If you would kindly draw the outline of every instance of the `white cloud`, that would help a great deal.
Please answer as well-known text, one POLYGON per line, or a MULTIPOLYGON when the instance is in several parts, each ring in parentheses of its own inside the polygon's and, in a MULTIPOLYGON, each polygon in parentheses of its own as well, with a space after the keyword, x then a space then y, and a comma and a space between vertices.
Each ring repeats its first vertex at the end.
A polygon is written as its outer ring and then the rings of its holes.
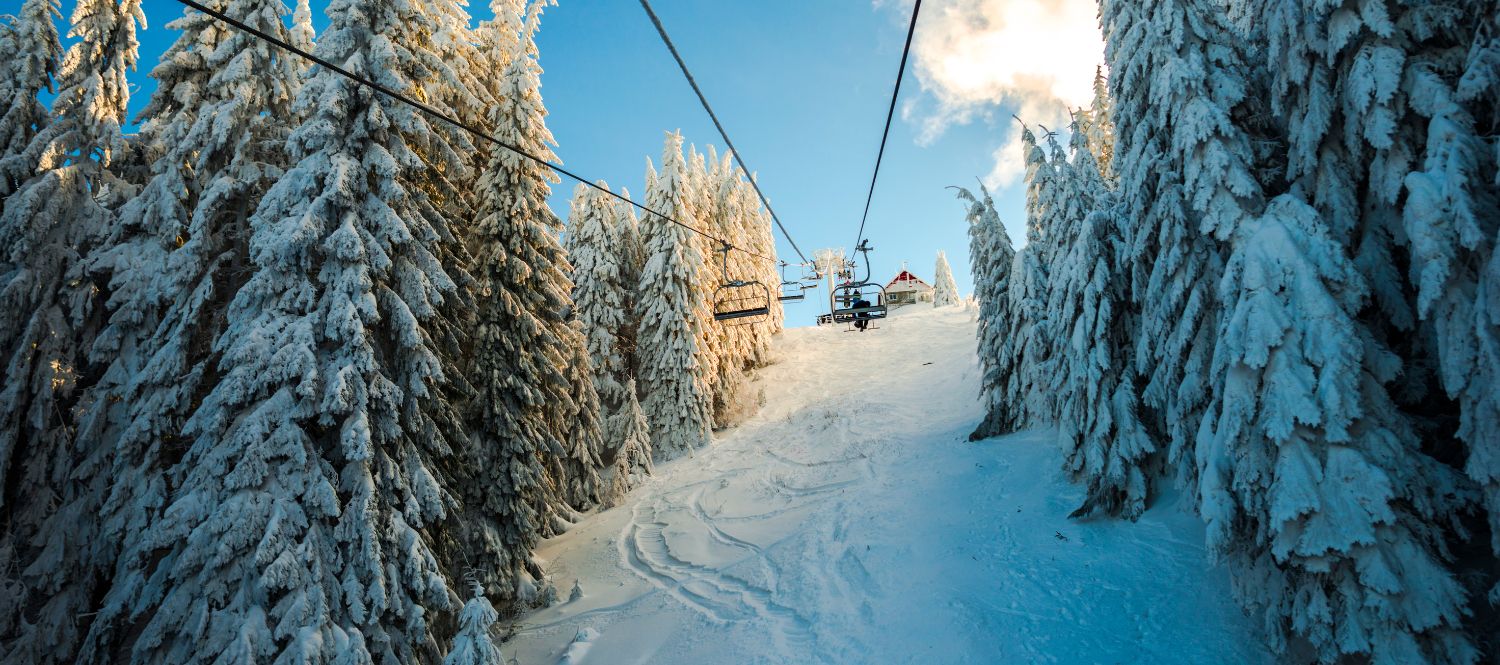
MULTIPOLYGON (((903 117, 921 127, 919 141, 928 144, 938 139, 951 127, 980 119, 997 121, 1005 137, 1005 144, 995 153, 996 165, 986 179, 988 185, 1001 186, 1013 183, 1024 171, 1020 150, 1018 125, 1006 118, 1000 123, 997 114, 1016 114, 1031 124, 1061 125, 1067 120, 1067 109, 1087 105, 1091 98, 1095 67, 1102 63, 1103 45, 1097 22, 1097 3, 1093 0, 925 0, 913 46, 914 68, 924 94, 923 99, 903 105, 903 117)), ((890 5, 910 13, 910 0, 874 0, 877 6, 890 5)))

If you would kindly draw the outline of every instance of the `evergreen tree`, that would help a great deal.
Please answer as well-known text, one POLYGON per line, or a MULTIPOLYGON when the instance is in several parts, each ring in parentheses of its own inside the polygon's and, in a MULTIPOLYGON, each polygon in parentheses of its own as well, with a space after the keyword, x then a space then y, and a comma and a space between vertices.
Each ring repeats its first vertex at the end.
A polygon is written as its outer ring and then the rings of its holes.
MULTIPOLYGON (((73 14, 69 36, 75 40, 57 71, 57 94, 45 126, 10 127, 12 141, 35 131, 21 155, 6 154, 8 179, 28 175, 5 201, 0 225, 0 303, 8 313, 0 324, 0 378, 0 522, 5 524, 0 547, 0 661, 33 663, 72 662, 103 567, 111 555, 98 538, 97 510, 105 497, 108 460, 106 447, 76 434, 78 412, 87 408, 83 398, 98 376, 86 358, 101 326, 105 287, 88 272, 83 258, 109 232, 114 209, 131 190, 114 172, 127 145, 121 130, 128 100, 127 74, 137 58, 136 26, 145 20, 136 0, 80 0, 73 14)), ((13 73, 45 78, 54 51, 52 30, 34 22, 50 22, 56 5, 31 3, 15 35, 26 40, 15 54, 28 60, 5 63, 13 73)), ((36 110, 19 97, 3 101, 22 121, 36 110)), ((34 78, 15 85, 17 95, 38 91, 45 83, 34 78)))
POLYGON ((1072 136, 1073 161, 1065 178, 1056 178, 1052 186, 1063 190, 1069 202, 1065 221, 1067 248, 1051 275, 1048 319, 1055 327, 1059 344, 1046 372, 1047 391, 1057 396, 1055 419, 1067 450, 1066 469, 1088 489, 1084 504, 1072 514, 1077 517, 1100 512, 1136 519, 1143 511, 1149 494, 1155 446, 1138 417, 1132 361, 1132 320, 1125 315, 1129 301, 1128 283, 1124 274, 1126 249, 1120 241, 1123 231, 1116 200, 1098 171, 1083 128, 1075 126, 1072 136))
POLYGON ((1274 407, 1302 396, 1280 380, 1290 372, 1319 392, 1297 411, 1291 428, 1274 419, 1245 435, 1242 420, 1255 415, 1243 394, 1226 394, 1217 432, 1204 432, 1219 448, 1239 444, 1204 501, 1216 546, 1240 557, 1258 556, 1257 585, 1245 588, 1248 602, 1272 618, 1300 614, 1282 598, 1322 590, 1333 612, 1299 622, 1290 638, 1308 643, 1324 662, 1355 655, 1412 662, 1469 662, 1477 656, 1459 629, 1466 608, 1451 572, 1444 569, 1450 514, 1461 507, 1450 471, 1431 457, 1456 461, 1438 424, 1451 415, 1427 388, 1434 381, 1458 402, 1459 438, 1470 446, 1469 474, 1493 491, 1494 428, 1470 428, 1495 398, 1494 356, 1485 357, 1486 316, 1474 301, 1480 267, 1492 252, 1495 222, 1476 210, 1493 207, 1494 188, 1476 171, 1488 152, 1476 134, 1474 118, 1456 91, 1467 45, 1475 41, 1474 22, 1453 22, 1472 3, 1303 3, 1260 5, 1262 21, 1243 34, 1264 40, 1272 108, 1284 131, 1286 193, 1247 235, 1286 235, 1307 267, 1282 257, 1276 277, 1307 283, 1287 303, 1246 301, 1245 291, 1259 288, 1262 256, 1238 241, 1235 258, 1245 263, 1237 285, 1240 301, 1226 327, 1244 339, 1220 353, 1235 379, 1266 377, 1260 400, 1274 407), (1293 332, 1268 342, 1262 321, 1268 309, 1282 329, 1312 328, 1319 345, 1299 350, 1293 332), (1318 534, 1315 575, 1305 574, 1313 547, 1278 533, 1315 531, 1322 520, 1339 527, 1318 534), (1268 524, 1264 539, 1225 532, 1225 519, 1268 524), (1243 469, 1274 455, 1275 472, 1243 469), (1389 574, 1370 574, 1371 559, 1392 563, 1389 574), (1358 619, 1368 632, 1349 634, 1344 625, 1358 619), (1307 504, 1305 483, 1317 488, 1319 502, 1307 504), (1266 453, 1255 435, 1268 437, 1277 447, 1266 453), (1357 488, 1338 481, 1349 477, 1369 478, 1357 488), (1317 310, 1302 301, 1317 297, 1330 301, 1317 310), (1363 509, 1351 515, 1340 506, 1356 500, 1363 509), (1409 281, 1401 278, 1402 261, 1408 261, 1409 281), (1295 454, 1300 468, 1280 463, 1295 454), (1264 481, 1239 481, 1250 473, 1264 481), (1275 565, 1262 561, 1269 548, 1275 565))
POLYGON ((653 473, 653 451, 650 427, 637 396, 636 380, 632 378, 625 384, 625 403, 612 417, 608 427, 620 437, 613 469, 614 477, 621 491, 610 493, 606 507, 617 504, 623 492, 640 485, 653 473))
POLYGON ((471 589, 470 598, 463 607, 459 616, 460 629, 442 665, 505 665, 503 653, 490 634, 490 630, 499 617, 498 613, 484 595, 482 585, 474 581, 471 589))
MULTIPOLYGON (((620 257, 619 266, 620 278, 626 289, 625 298, 629 304, 625 312, 625 321, 616 340, 625 361, 625 367, 632 377, 636 375, 638 366, 636 348, 636 340, 640 317, 636 302, 637 291, 644 263, 644 247, 634 206, 619 200, 612 202, 613 220, 611 224, 611 241, 620 257)), ((621 187, 621 196, 630 199, 629 189, 621 187)))
POLYGON ((1013 315, 1006 334, 1008 358, 1000 360, 1015 369, 1009 373, 1006 400, 1012 404, 1014 419, 998 424, 1003 428, 995 434, 1008 433, 1029 424, 1041 424, 1051 416, 1047 395, 1036 389, 1051 347, 1046 318, 1048 271, 1054 251, 1049 231, 1057 207, 1048 205, 1057 194, 1051 187, 1056 171, 1028 128, 1023 127, 1022 139, 1026 162, 1027 244, 1016 254, 1009 282, 1010 307, 1013 315))
POLYGON ((1275 198, 1262 217, 1243 224, 1235 233, 1234 250, 1220 287, 1220 298, 1232 307, 1224 316, 1214 360, 1214 382, 1222 386, 1200 438, 1202 508, 1210 548, 1230 562, 1237 596, 1260 615, 1277 650, 1309 648, 1320 662, 1334 663, 1356 656, 1384 663, 1465 663, 1478 657, 1460 627, 1466 611, 1463 590, 1445 567, 1444 532, 1438 525, 1459 509, 1457 474, 1412 450, 1416 436, 1408 420, 1386 395, 1384 386, 1400 371, 1400 361, 1383 349, 1354 317, 1368 299, 1368 286, 1315 209, 1290 194, 1275 198))
MULTIPOLYGON (((315 47, 315 29, 312 23, 312 13, 308 0, 297 0, 293 14, 292 27, 289 33, 290 41, 292 45, 309 52, 315 47)), ((293 61, 301 64, 306 62, 305 60, 297 59, 293 61)))
POLYGON ((58 0, 25 0, 18 16, 0 28, 0 101, 0 135, 0 206, 21 184, 34 175, 39 155, 27 152, 35 136, 48 122, 48 111, 37 96, 43 91, 53 92, 53 82, 57 75, 63 51, 54 20, 59 14, 58 0))
POLYGON ((937 254, 935 269, 935 282, 934 307, 952 306, 960 304, 960 299, 955 281, 949 264, 944 252, 940 250, 937 254))
POLYGON ((1076 114, 1082 118, 1082 130, 1086 135, 1089 150, 1092 152, 1100 174, 1107 182, 1116 179, 1113 163, 1115 144, 1115 127, 1112 115, 1113 108, 1108 89, 1108 81, 1103 72, 1102 67, 1097 67, 1093 85, 1094 95, 1088 110, 1076 114))
POLYGON ((1013 356, 1007 349, 1009 341, 1003 334, 1009 327, 1014 314, 1010 308, 1010 276, 1016 253, 995 208, 991 195, 981 183, 981 200, 964 188, 956 188, 958 197, 968 202, 967 218, 969 225, 971 272, 974 276, 979 309, 977 333, 981 378, 981 399, 986 407, 986 416, 969 440, 978 440, 1003 433, 1006 423, 1015 421, 1008 411, 1014 407, 1006 399, 1006 387, 1014 367, 1005 361, 1013 356))
MULTIPOLYGON (((102 510, 103 541, 118 549, 115 582, 91 630, 90 642, 107 647, 117 622, 129 618, 134 598, 146 584, 144 567, 152 555, 148 535, 167 500, 167 474, 182 452, 181 426, 208 389, 217 357, 212 353, 224 328, 223 308, 239 288, 249 259, 248 216, 285 169, 283 119, 292 117, 291 104, 299 82, 299 66, 284 53, 251 36, 229 29, 194 9, 167 26, 182 33, 152 73, 159 86, 144 112, 140 141, 158 155, 145 188, 122 208, 111 234, 89 260, 95 272, 110 275, 110 318, 91 354, 103 372, 80 428, 81 435, 111 448, 111 490, 102 510)), ((267 33, 286 37, 282 19, 287 9, 277 0, 235 0, 224 3, 224 11, 267 33)))
MULTIPOLYGON (((1469 208, 1481 229, 1488 229, 1490 240, 1481 242, 1466 258, 1477 264, 1477 287, 1472 296, 1474 304, 1475 357, 1470 376, 1453 383, 1463 386, 1461 436, 1470 443, 1465 468, 1469 476, 1481 484, 1490 520, 1491 550, 1500 553, 1500 395, 1500 329, 1500 252, 1495 251, 1500 242, 1499 221, 1494 214, 1484 215, 1482 206, 1469 208)), ((1470 110, 1476 127, 1488 127, 1491 135, 1500 127, 1500 19, 1492 4, 1481 0, 1470 3, 1469 20, 1458 23, 1476 29, 1456 91, 1456 99, 1470 110)), ((1491 141, 1489 155, 1479 154, 1479 167, 1467 184, 1473 190, 1488 191, 1489 210, 1494 210, 1496 195, 1500 190, 1500 142, 1491 141), (1488 181, 1479 175, 1488 172, 1488 181)), ((1489 603, 1500 604, 1500 582, 1490 590, 1489 603)), ((1441 164, 1441 150, 1429 150, 1436 162, 1441 164)), ((1468 146, 1472 146, 1472 135, 1458 134, 1468 146)), ((1445 142, 1428 140, 1440 149, 1445 142)), ((1442 137, 1444 132, 1433 132, 1434 137, 1442 137)))
MULTIPOLYGON (((1337 241, 1353 248, 1353 259, 1372 292, 1375 307, 1360 319, 1382 343, 1407 359, 1400 382, 1386 388, 1411 411, 1444 421, 1453 414, 1436 412, 1424 375, 1435 371, 1436 386, 1457 403, 1458 439, 1467 445, 1465 468, 1483 490, 1495 551, 1500 547, 1500 469, 1500 365, 1495 324, 1497 311, 1485 274, 1492 263, 1500 221, 1493 212, 1500 203, 1493 150, 1485 143, 1495 127, 1493 105, 1485 116, 1481 89, 1494 87, 1495 55, 1485 55, 1493 42, 1495 3, 1452 0, 1418 4, 1376 3, 1383 10, 1354 12, 1336 5, 1263 6, 1273 108, 1284 118, 1288 140, 1287 171, 1337 241), (1296 63, 1274 61, 1271 52, 1299 59, 1296 63), (1408 260, 1406 280, 1399 274, 1403 257, 1408 260)), ((1410 445, 1447 459, 1456 457, 1435 436, 1410 445)))
MULTIPOLYGON (((489 594, 511 603, 533 604, 545 598, 545 575, 530 553, 540 538, 563 530, 597 493, 597 402, 591 381, 578 387, 568 365, 579 362, 585 343, 564 317, 571 306, 566 270, 571 270, 555 235, 561 224, 546 203, 555 174, 512 151, 496 148, 489 153, 489 164, 480 179, 479 220, 469 239, 476 258, 479 294, 471 374, 476 393, 468 409, 470 440, 464 451, 465 469, 461 484, 465 508, 459 525, 465 556, 489 594), (592 432, 570 432, 568 419, 592 432), (592 406, 596 413, 577 413, 580 404, 592 406)), ((553 159, 550 134, 545 127, 533 41, 542 5, 496 10, 527 11, 520 20, 497 20, 490 29, 521 25, 505 70, 501 99, 492 119, 501 140, 545 159, 553 159)))
POLYGON ((637 292, 637 308, 641 318, 637 346, 642 407, 651 428, 652 450, 657 460, 673 459, 709 443, 712 399, 698 375, 703 371, 699 309, 702 301, 699 274, 703 261, 690 231, 661 215, 691 226, 697 223, 682 183, 687 176, 680 133, 667 134, 659 175, 648 167, 648 207, 662 214, 647 214, 640 223, 647 257, 637 292))
POLYGON ((639 446, 641 442, 632 437, 639 406, 634 392, 630 358, 625 347, 633 302, 634 283, 625 281, 629 256, 614 225, 622 221, 614 203, 601 191, 580 185, 575 190, 570 216, 566 244, 573 271, 573 315, 585 337, 596 391, 601 409, 603 447, 599 456, 608 476, 601 479, 605 497, 612 502, 631 488, 630 479, 639 476, 639 470, 628 466, 628 458, 639 458, 637 451, 626 451, 627 446, 639 446))
MULTIPOLYGON (((720 363, 723 355, 722 326, 716 323, 713 316, 717 306, 718 286, 724 281, 725 263, 733 257, 727 257, 721 243, 702 234, 692 233, 688 238, 695 246, 700 260, 697 267, 698 301, 694 309, 698 322, 698 361, 695 374, 701 385, 700 389, 710 400, 710 428, 719 428, 723 426, 714 416, 720 413, 728 395, 737 386, 721 384, 720 363)), ((705 157, 690 145, 687 152, 685 175, 678 183, 689 216, 704 228, 712 228, 715 215, 716 189, 713 174, 709 171, 705 157)))
POLYGON ((1192 488, 1197 471, 1193 447, 1199 423, 1215 389, 1204 381, 1209 375, 1218 307, 1213 288, 1222 273, 1223 259, 1217 242, 1241 220, 1258 213, 1262 190, 1248 162, 1255 154, 1248 137, 1231 121, 1249 100, 1245 68, 1233 37, 1214 22, 1223 10, 1204 1, 1145 4, 1120 0, 1102 1, 1100 12, 1111 76, 1108 80, 1117 145, 1112 161, 1122 199, 1133 305, 1139 318, 1134 365, 1146 380, 1140 398, 1151 411, 1154 429, 1161 431, 1180 481, 1192 488))
MULTIPOLYGON (((287 141, 296 164, 263 198, 249 222, 253 273, 228 307, 226 330, 219 342, 221 378, 184 427, 193 440, 181 466, 183 479, 152 538, 159 550, 150 580, 162 589, 160 602, 136 612, 144 624, 129 646, 136 662, 190 663, 241 660, 408 662, 436 660, 437 644, 428 624, 431 612, 449 609, 452 596, 434 550, 435 530, 456 503, 442 462, 452 449, 442 398, 446 381, 438 336, 452 327, 441 314, 459 287, 441 267, 447 222, 427 194, 431 172, 458 169, 424 115, 326 70, 316 70, 297 96, 297 111, 308 116, 287 141)), ((418 48, 430 41, 435 21, 427 5, 334 1, 327 9, 331 24, 317 46, 317 54, 404 93, 419 90, 432 74, 418 48)))

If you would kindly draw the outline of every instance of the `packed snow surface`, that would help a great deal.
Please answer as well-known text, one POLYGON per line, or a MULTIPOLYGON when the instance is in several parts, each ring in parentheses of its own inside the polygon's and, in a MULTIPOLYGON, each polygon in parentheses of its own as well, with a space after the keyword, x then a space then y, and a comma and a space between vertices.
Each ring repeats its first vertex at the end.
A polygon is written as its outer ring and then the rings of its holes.
POLYGON ((1060 472, 1060 453, 1049 431, 1029 432, 973 444, 964 440, 979 420, 973 313, 960 308, 909 307, 864 334, 831 328, 790 329, 777 341, 778 363, 760 372, 757 383, 766 400, 760 413, 694 456, 656 467, 656 477, 624 501, 541 546, 558 589, 581 588, 582 595, 523 617, 503 650, 522 664, 866 663, 1259 663, 1271 660, 1232 597, 1225 572, 1211 564, 1202 547, 1203 527, 1173 496, 1162 497, 1136 522, 1067 520, 1084 493, 1060 472))

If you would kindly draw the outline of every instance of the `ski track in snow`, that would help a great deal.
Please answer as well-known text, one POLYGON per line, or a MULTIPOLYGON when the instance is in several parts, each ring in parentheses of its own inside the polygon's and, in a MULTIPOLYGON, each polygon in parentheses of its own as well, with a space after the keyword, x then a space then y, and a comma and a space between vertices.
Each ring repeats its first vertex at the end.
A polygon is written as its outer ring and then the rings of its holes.
POLYGON ((840 328, 789 329, 777 342, 778 363, 761 371, 754 385, 767 399, 760 413, 691 457, 657 466, 657 476, 614 509, 591 516, 568 533, 544 543, 539 552, 560 590, 579 582, 585 596, 521 617, 503 650, 523 665, 560 663, 581 631, 591 631, 586 650, 575 645, 569 662, 603 665, 638 663, 1270 663, 1253 628, 1235 605, 1224 570, 1213 566, 1202 549, 1203 527, 1168 493, 1137 522, 1068 520, 1083 495, 1060 471, 1061 455, 1050 432, 1035 431, 973 444, 964 439, 980 418, 972 314, 959 308, 915 307, 898 312, 868 333, 849 333, 840 328))

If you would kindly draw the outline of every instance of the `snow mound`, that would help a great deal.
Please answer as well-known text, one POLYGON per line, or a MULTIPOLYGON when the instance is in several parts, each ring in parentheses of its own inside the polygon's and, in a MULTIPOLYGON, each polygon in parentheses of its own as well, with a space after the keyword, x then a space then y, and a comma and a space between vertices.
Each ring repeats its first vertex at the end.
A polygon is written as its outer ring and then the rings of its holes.
POLYGON ((562 589, 579 579, 588 594, 522 618, 505 650, 523 663, 987 663, 991 662, 1258 663, 1271 660, 1232 600, 1226 573, 1210 565, 1203 549, 1203 526, 1167 495, 1135 522, 1068 520, 1084 492, 1064 479, 1054 433, 1040 430, 970 445, 965 439, 980 417, 972 311, 909 306, 864 334, 833 327, 787 330, 774 349, 780 361, 755 379, 768 401, 759 413, 691 457, 660 466, 655 477, 613 509, 594 515, 567 534, 544 543, 540 552, 562 589))

